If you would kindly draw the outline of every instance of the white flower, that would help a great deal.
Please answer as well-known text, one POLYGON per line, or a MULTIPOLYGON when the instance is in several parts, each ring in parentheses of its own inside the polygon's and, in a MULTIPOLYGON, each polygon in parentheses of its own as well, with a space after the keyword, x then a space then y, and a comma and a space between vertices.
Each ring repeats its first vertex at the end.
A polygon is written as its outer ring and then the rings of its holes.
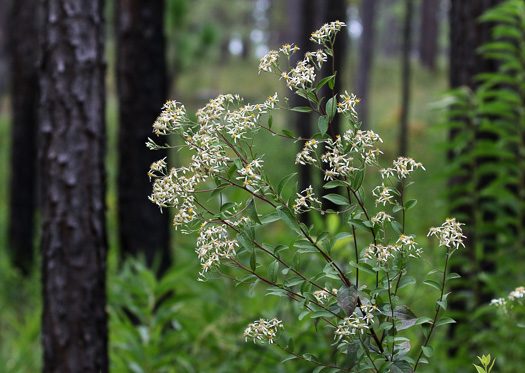
POLYGON ((407 254, 411 257, 420 257, 422 252, 422 249, 417 247, 419 245, 414 241, 414 237, 410 235, 406 235, 402 234, 399 238, 396 243, 400 245, 404 252, 409 253, 407 254))
POLYGON ((294 213, 298 214, 309 210, 316 207, 313 206, 317 204, 317 208, 320 208, 321 203, 318 199, 314 197, 314 194, 312 186, 309 187, 302 191, 301 194, 297 193, 298 198, 296 198, 293 206, 294 213))
POLYGON ((333 295, 336 295, 338 291, 337 289, 333 288, 331 292, 330 293, 326 287, 324 289, 315 291, 312 293, 317 300, 320 304, 324 304, 325 302, 326 301, 333 297, 333 295))
POLYGON ((244 332, 245 341, 247 342, 248 338, 252 338, 254 343, 258 340, 262 343, 267 342, 270 344, 274 343, 277 334, 280 329, 284 328, 281 321, 276 318, 269 320, 263 319, 261 318, 248 325, 244 332))
POLYGON ((447 218, 445 222, 439 227, 434 227, 429 230, 428 236, 433 235, 439 237, 440 242, 438 246, 444 246, 450 248, 457 249, 461 246, 465 246, 462 240, 467 237, 463 235, 461 226, 465 224, 459 222, 454 218, 447 218))

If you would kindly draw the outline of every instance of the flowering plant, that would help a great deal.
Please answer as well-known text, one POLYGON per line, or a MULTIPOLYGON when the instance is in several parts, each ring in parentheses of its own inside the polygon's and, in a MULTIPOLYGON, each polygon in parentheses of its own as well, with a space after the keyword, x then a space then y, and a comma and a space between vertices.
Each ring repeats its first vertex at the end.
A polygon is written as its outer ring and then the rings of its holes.
MULTIPOLYGON (((167 101, 153 127, 156 135, 177 135, 183 143, 173 146, 191 151, 188 165, 168 169, 165 158, 151 165, 149 176, 155 180, 150 200, 161 208, 175 208, 174 226, 185 233, 197 235, 196 253, 201 263, 200 281, 210 278, 210 273, 226 271, 240 283, 250 283, 253 288, 260 284, 268 285, 268 294, 289 298, 297 302, 302 309, 299 319, 309 316, 318 323, 322 320, 332 332, 337 353, 328 361, 294 351, 293 340, 282 341, 283 322, 275 318, 271 320, 261 319, 249 324, 244 333, 246 340, 274 344, 289 353, 283 360, 302 359, 319 366, 315 371, 332 371, 413 372, 433 354, 429 341, 434 329, 454 321, 438 315, 447 308, 446 282, 459 275, 447 273, 448 258, 463 244, 462 224, 453 219, 430 231, 446 249, 445 269, 433 269, 424 283, 440 292, 433 317, 417 317, 412 310, 401 302, 400 289, 417 281, 407 274, 407 262, 420 258, 422 249, 406 225, 406 212, 416 205, 417 200, 405 200, 405 189, 411 185, 410 175, 424 166, 410 158, 400 156, 387 169, 379 166, 381 136, 370 130, 361 130, 356 110, 359 100, 352 93, 335 94, 336 72, 326 77, 319 76, 322 67, 334 54, 333 46, 337 34, 345 24, 337 21, 325 25, 310 37, 321 46, 319 50, 307 53, 294 67, 284 67, 282 63, 300 50, 297 46, 286 44, 278 51, 271 51, 260 61, 259 72, 275 73, 293 93, 305 98, 308 106, 291 108, 275 94, 258 104, 245 104, 239 95, 219 95, 196 113, 196 122, 190 119, 183 105, 174 101, 167 101), (265 170, 264 157, 256 148, 253 140, 261 130, 299 143, 303 146, 294 161, 300 167, 315 167, 324 175, 322 188, 327 191, 334 190, 339 193, 323 193, 310 185, 300 192, 288 192, 287 184, 296 174, 287 175, 276 185, 265 170), (307 112, 318 117, 319 132, 310 138, 298 138, 286 129, 279 131, 274 128, 271 112, 279 109, 307 112), (345 229, 335 233, 304 224, 301 214, 333 215, 339 217, 345 229), (366 205, 364 180, 369 168, 378 170, 383 182, 371 191, 375 199, 375 208, 366 205), (419 349, 411 354, 411 342, 402 332, 416 325, 423 327, 423 340, 419 349), (293 238, 286 242, 274 242, 266 227, 286 228, 293 238), (338 114, 346 119, 349 128, 337 134, 332 122, 338 114), (332 93, 326 102, 319 95, 323 86, 328 86, 332 93), (323 208, 322 198, 338 206, 337 210, 323 208), (241 278, 231 267, 237 268, 245 275, 241 278), (306 269, 305 258, 311 264, 306 269), (439 281, 432 279, 437 273, 439 281)), ((150 139, 146 145, 151 149, 166 148, 150 139)))

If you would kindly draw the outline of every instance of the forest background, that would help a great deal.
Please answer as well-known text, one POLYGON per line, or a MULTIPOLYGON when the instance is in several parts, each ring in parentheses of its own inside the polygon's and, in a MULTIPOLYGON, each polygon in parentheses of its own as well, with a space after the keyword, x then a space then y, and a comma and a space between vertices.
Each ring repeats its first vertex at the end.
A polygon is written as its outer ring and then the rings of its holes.
MULTIPOLYGON (((523 283, 523 174, 522 170, 524 117, 508 118, 508 101, 494 93, 482 109, 475 109, 481 98, 473 93, 483 82, 479 74, 497 74, 504 63, 482 58, 480 47, 491 40, 496 22, 479 22, 480 15, 502 1, 490 0, 323 0, 172 0, 160 1, 116 0, 103 2, 49 1, 37 11, 26 0, 0 0, 0 180, 0 188, 0 372, 62 371, 54 365, 58 359, 82 359, 77 349, 52 350, 64 335, 72 332, 50 321, 72 317, 97 303, 100 320, 93 333, 102 337, 88 343, 97 369, 119 372, 234 372, 250 371, 305 372, 314 368, 298 360, 280 364, 282 353, 270 347, 243 343, 242 328, 262 313, 270 315, 275 307, 288 307, 282 298, 261 295, 220 278, 205 283, 197 282, 199 268, 192 241, 172 228, 169 209, 162 213, 146 199, 152 188, 147 176, 150 164, 163 156, 147 150, 144 143, 152 134, 151 126, 167 98, 183 102, 191 113, 220 93, 239 93, 248 102, 260 102, 277 90, 282 97, 288 93, 278 82, 256 72, 259 59, 269 50, 294 41, 304 49, 310 48, 305 37, 325 23, 338 19, 349 25, 340 39, 340 91, 349 90, 362 99, 358 109, 364 127, 382 134, 386 159, 406 154, 423 163, 428 171, 416 176, 412 197, 419 201, 409 221, 422 238, 427 230, 451 214, 467 224, 468 248, 455 259, 455 271, 463 276, 449 299, 449 313, 458 323, 439 332, 430 372, 471 372, 477 356, 489 353, 497 358, 495 371, 520 372, 525 337, 514 321, 489 305, 491 299, 504 296, 523 283), (91 207, 87 234, 81 222, 73 241, 57 243, 63 230, 54 228, 73 218, 85 202, 61 197, 70 189, 51 182, 61 171, 53 166, 53 138, 46 127, 58 113, 53 111, 53 95, 61 90, 45 62, 54 47, 52 15, 72 16, 59 8, 89 13, 99 26, 93 45, 104 50, 95 61, 99 66, 98 106, 95 133, 88 141, 57 127, 67 142, 94 150, 92 170, 99 168, 100 184, 90 185, 104 195, 102 206, 91 207), (502 117, 515 124, 512 139, 500 129, 480 125, 488 117, 496 124, 502 117), (86 288, 92 289, 87 305, 68 310, 68 300, 83 305, 86 288), (510 181, 502 176, 506 172, 516 177, 510 181), (94 260, 87 247, 100 254, 94 260), (467 87, 451 93, 450 88, 467 87)), ((315 321, 304 319, 297 324, 296 348, 316 346, 315 321)), ((294 157, 300 146, 268 153, 265 163, 278 165, 282 156, 294 157)), ((284 128, 296 128, 305 117, 280 114, 273 120, 284 128)), ((421 306, 430 300, 426 292, 418 286, 408 296, 421 306)), ((66 146, 65 158, 82 172, 83 162, 73 163, 78 146, 66 146)), ((329 219, 315 222, 335 231, 340 228, 329 219)), ((523 94, 518 101, 511 99, 518 114, 524 111, 523 94)), ((295 170, 273 167, 277 178, 295 170)), ((508 86, 525 75, 510 76, 508 86)), ((166 155, 173 161, 179 156, 174 152, 166 155)), ((82 174, 76 174, 78 184, 83 184, 82 174)))

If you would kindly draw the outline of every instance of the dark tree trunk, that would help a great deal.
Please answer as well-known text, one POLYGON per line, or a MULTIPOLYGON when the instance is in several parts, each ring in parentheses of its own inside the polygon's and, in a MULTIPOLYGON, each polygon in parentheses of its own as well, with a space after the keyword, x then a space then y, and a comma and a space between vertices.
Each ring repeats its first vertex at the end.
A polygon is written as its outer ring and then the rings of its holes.
POLYGON ((152 189, 147 176, 150 164, 166 155, 166 151, 154 152, 147 149, 145 145, 148 137, 152 136, 152 125, 158 115, 163 104, 166 100, 168 83, 165 59, 165 44, 162 21, 164 12, 163 0, 118 0, 116 4, 117 58, 117 76, 119 100, 119 169, 118 182, 119 232, 121 251, 123 255, 143 255, 150 266, 158 259, 159 273, 163 273, 170 265, 169 234, 169 215, 159 213, 159 209, 147 199, 152 189))
POLYGON ((0 100, 2 100, 7 89, 7 84, 9 67, 8 56, 8 26, 7 22, 9 13, 8 6, 5 0, 0 0, 0 100))
POLYGON ((370 127, 368 115, 369 107, 368 102, 369 90, 373 60, 375 37, 375 24, 377 0, 362 0, 361 7, 361 19, 363 27, 359 49, 359 62, 357 80, 357 90, 356 95, 361 101, 357 107, 357 111, 359 115, 359 120, 362 121, 364 128, 370 127))
POLYGON ((411 43, 412 31, 412 23, 414 7, 414 3, 413 0, 405 0, 405 15, 403 31, 402 62, 402 96, 400 120, 399 149, 399 156, 407 156, 408 150, 409 113, 410 97, 411 71, 411 67, 410 58, 412 42, 411 43))
MULTIPOLYGON (((485 237, 478 243, 477 230, 480 202, 475 191, 473 196, 463 192, 463 194, 455 193, 451 202, 458 201, 467 201, 460 204, 456 203, 451 213, 461 219, 465 224, 464 233, 467 237, 466 245, 468 249, 460 251, 452 263, 451 271, 459 273, 462 277, 461 281, 456 284, 452 290, 452 295, 449 299, 450 308, 458 312, 454 317, 458 323, 451 326, 449 330, 449 337, 456 342, 449 350, 449 355, 453 358, 457 353, 457 346, 469 342, 459 337, 474 332, 468 321, 469 315, 473 310, 472 306, 481 303, 488 303, 493 294, 481 291, 483 287, 480 282, 478 274, 482 272, 489 273, 494 271, 494 265, 490 258, 490 252, 495 250, 492 237, 485 237), (475 260, 476 249, 479 244, 482 248, 484 259, 478 264, 475 260), (457 328, 461 326, 471 329, 459 334, 457 328), (469 264, 468 268, 465 263, 469 264)), ((476 75, 485 72, 492 72, 497 70, 497 66, 494 61, 481 58, 476 50, 482 45, 490 40, 490 33, 491 25, 479 22, 478 18, 487 10, 501 1, 497 0, 474 0, 470 1, 452 0, 449 16, 450 20, 450 48, 449 81, 451 89, 466 86, 473 90, 477 88, 476 75)), ((472 177, 474 170, 483 159, 478 159, 463 166, 462 176, 457 176, 449 180, 449 188, 468 183, 472 177)), ((484 135, 477 132, 475 125, 470 118, 454 118, 454 121, 465 123, 464 130, 476 133, 476 139, 484 135)), ((456 128, 449 131, 449 141, 452 141, 464 131, 456 128)), ((452 150, 448 155, 449 161, 455 161, 457 157, 464 156, 452 150)), ((490 213, 482 213, 482 220, 491 220, 490 213)), ((472 152, 476 143, 471 143, 470 148, 466 152, 472 152)), ((482 183, 489 182, 485 179, 482 183)), ((475 190, 482 186, 478 185, 475 190)))
POLYGON ((434 70, 436 66, 436 59, 438 52, 438 25, 439 27, 438 18, 440 5, 440 1, 436 0, 423 0, 421 6, 421 20, 419 46, 419 56, 421 64, 425 67, 431 70, 434 70))
POLYGON ((105 177, 104 166, 105 144, 105 103, 104 24, 102 0, 41 0, 43 12, 42 51, 40 74, 40 150, 42 173, 42 235, 41 239, 42 265, 43 313, 42 317, 43 371, 52 373, 67 372, 108 372, 107 314, 105 309, 106 291, 106 264, 107 244, 105 214, 105 177))
MULTIPOLYGON (((287 2, 288 8, 288 14, 294 14, 289 23, 289 39, 294 42, 301 50, 292 57, 291 64, 294 65, 300 58, 301 60, 306 52, 313 50, 315 44, 309 40, 311 33, 315 31, 316 27, 316 8, 315 0, 296 0, 287 2)), ((304 138, 310 138, 315 131, 312 127, 311 115, 307 113, 293 113, 295 128, 296 126, 297 136, 304 138)), ((312 167, 299 166, 299 188, 302 190, 313 184, 312 167)), ((308 105, 307 101, 295 94, 290 94, 290 107, 304 106, 308 105)), ((301 217, 308 219, 307 213, 301 217)), ((306 219, 304 223, 309 223, 306 219)))
POLYGON ((31 1, 23 0, 13 1, 11 6, 10 29, 15 31, 9 33, 10 40, 12 83, 12 112, 10 192, 9 241, 9 247, 13 264, 26 275, 30 273, 34 256, 34 224, 37 177, 36 167, 37 159, 37 145, 36 141, 37 127, 38 93, 37 52, 38 39, 37 12, 31 1))

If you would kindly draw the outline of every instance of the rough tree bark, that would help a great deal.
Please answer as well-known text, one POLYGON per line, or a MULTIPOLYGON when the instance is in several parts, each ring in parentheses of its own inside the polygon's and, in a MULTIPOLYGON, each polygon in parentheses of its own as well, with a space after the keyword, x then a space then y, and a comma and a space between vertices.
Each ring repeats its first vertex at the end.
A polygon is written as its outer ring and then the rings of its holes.
POLYGON ((8 235, 9 241, 9 249, 13 264, 24 274, 29 274, 33 265, 34 251, 34 220, 36 199, 37 171, 37 122, 38 100, 38 78, 37 63, 38 27, 37 13, 34 8, 31 1, 23 0, 12 1, 9 23, 11 29, 17 32, 10 32, 9 48, 11 53, 12 120, 11 145, 10 180, 10 209, 8 235))
POLYGON ((163 273, 171 264, 169 245, 169 213, 161 214, 158 208, 147 199, 151 191, 151 184, 146 176, 151 163, 166 156, 166 151, 149 151, 145 145, 148 137, 152 136, 152 125, 158 115, 163 104, 167 98, 168 83, 165 58, 165 42, 163 28, 164 5, 163 0, 116 0, 117 59, 117 75, 119 102, 119 171, 118 180, 119 232, 121 252, 125 256, 143 255, 150 266, 157 260, 159 274, 163 273))
POLYGON ((376 16, 377 0, 362 0, 361 5, 361 19, 363 27, 359 49, 359 61, 357 81, 357 89, 356 96, 362 100, 357 108, 359 119, 363 124, 363 128, 370 127, 368 115, 369 109, 368 100, 373 60, 375 37, 375 20, 376 16))
POLYGON ((42 322, 43 360, 43 371, 56 373, 67 372, 108 372, 107 314, 105 309, 106 265, 107 243, 105 217, 105 184, 104 161, 105 146, 104 25, 103 0, 41 0, 43 13, 42 52, 40 71, 40 152, 42 172, 42 235, 41 239, 43 306, 42 322))
POLYGON ((438 37, 439 25, 438 20, 440 1, 436 0, 423 0, 421 6, 421 19, 419 45, 419 58, 422 65, 431 70, 435 70, 436 64, 436 60, 438 53, 438 37))

